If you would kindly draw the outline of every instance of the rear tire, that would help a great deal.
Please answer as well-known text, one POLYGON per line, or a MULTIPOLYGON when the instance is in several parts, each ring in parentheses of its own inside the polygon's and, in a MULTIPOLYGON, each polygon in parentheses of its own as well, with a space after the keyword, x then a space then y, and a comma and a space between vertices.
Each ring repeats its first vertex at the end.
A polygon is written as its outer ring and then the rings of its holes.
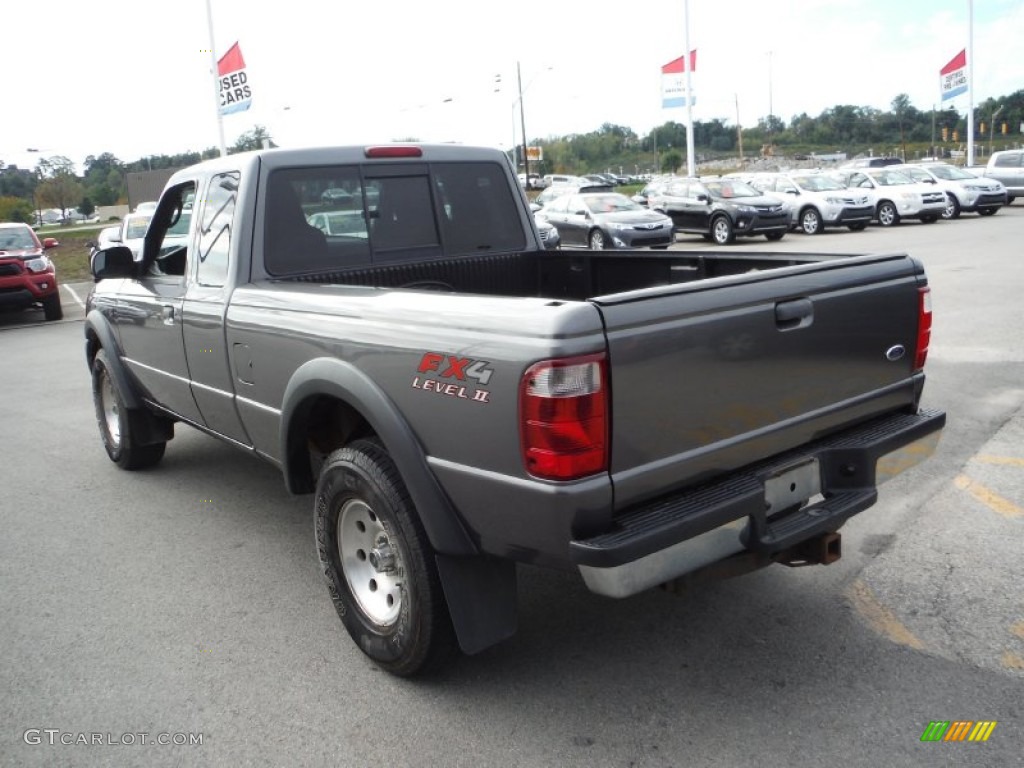
POLYGON ((787 234, 783 231, 766 232, 765 235, 766 239, 770 241, 779 241, 787 234))
POLYGON ((998 210, 998 208, 983 208, 978 210, 979 215, 984 216, 990 216, 995 214, 998 210))
POLYGON ((127 470, 142 469, 159 463, 166 449, 166 441, 144 445, 138 441, 138 421, 146 416, 130 410, 125 406, 123 396, 111 372, 108 357, 102 348, 94 358, 92 369, 93 397, 99 430, 104 447, 110 459, 121 468, 127 470))
POLYGON ((329 455, 321 469, 315 501, 315 532, 319 558, 332 601, 347 631, 361 651, 387 672, 407 678, 437 666, 455 655, 457 646, 432 547, 393 460, 378 440, 359 440, 329 455))
POLYGON ((849 224, 847 228, 851 231, 861 231, 865 230, 867 226, 866 222, 856 222, 858 223, 849 224))
POLYGON ((939 219, 939 215, 929 215, 921 218, 921 222, 925 224, 930 224, 934 223, 939 219))
POLYGON ((42 300, 42 304, 46 321, 53 321, 63 319, 63 312, 59 290, 42 300))

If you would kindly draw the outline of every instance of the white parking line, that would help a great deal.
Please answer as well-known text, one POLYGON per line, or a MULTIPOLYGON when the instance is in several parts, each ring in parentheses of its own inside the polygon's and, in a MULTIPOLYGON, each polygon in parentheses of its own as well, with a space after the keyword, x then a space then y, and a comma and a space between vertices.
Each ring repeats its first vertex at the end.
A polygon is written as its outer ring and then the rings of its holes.
POLYGON ((70 285, 62 284, 61 288, 62 287, 68 291, 71 295, 74 300, 81 308, 85 309, 85 304, 74 290, 70 285))

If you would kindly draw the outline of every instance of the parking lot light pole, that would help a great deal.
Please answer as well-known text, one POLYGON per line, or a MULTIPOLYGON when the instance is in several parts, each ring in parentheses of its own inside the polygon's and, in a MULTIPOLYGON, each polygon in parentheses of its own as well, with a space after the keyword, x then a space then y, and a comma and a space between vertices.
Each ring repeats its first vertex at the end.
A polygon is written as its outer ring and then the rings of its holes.
POLYGON ((518 96, 520 115, 523 163, 524 169, 524 178, 528 186, 529 183, 529 165, 528 152, 523 100, 523 93, 520 62, 517 60, 517 76, 518 96))
POLYGON ((1002 110, 1004 105, 1001 105, 991 114, 990 127, 989 156, 991 157, 993 151, 994 133, 994 127, 996 119, 1002 110))

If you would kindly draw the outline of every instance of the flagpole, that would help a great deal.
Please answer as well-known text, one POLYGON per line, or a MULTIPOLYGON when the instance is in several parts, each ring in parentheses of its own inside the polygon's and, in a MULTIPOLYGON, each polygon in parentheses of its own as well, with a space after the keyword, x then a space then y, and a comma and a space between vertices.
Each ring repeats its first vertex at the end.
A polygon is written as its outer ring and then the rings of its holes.
POLYGON ((212 13, 211 0, 206 0, 206 5, 210 45, 211 73, 213 80, 213 95, 217 121, 219 140, 219 149, 221 157, 227 155, 223 118, 220 108, 219 81, 212 13))
POLYGON ((966 70, 967 80, 968 104, 967 127, 967 166, 975 165, 974 142, 974 116, 973 93, 973 67, 974 63, 973 52, 973 0, 968 0, 968 12, 969 16, 966 70))
POLYGON ((695 167, 692 105, 693 101, 692 78, 692 59, 689 32, 689 0, 684 0, 684 25, 685 29, 684 68, 686 79, 686 95, 687 114, 686 135, 687 157, 687 175, 691 177, 696 176, 695 167))

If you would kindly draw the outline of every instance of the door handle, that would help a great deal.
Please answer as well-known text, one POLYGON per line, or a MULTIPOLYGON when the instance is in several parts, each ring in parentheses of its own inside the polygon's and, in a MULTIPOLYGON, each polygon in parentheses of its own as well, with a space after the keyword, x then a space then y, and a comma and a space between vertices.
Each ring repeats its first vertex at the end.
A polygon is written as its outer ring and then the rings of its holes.
POLYGON ((173 305, 164 304, 166 305, 162 305, 162 317, 164 325, 174 325, 175 309, 173 305))
POLYGON ((775 316, 777 328, 783 331, 806 327, 813 323, 813 302, 807 298, 776 303, 775 316))

